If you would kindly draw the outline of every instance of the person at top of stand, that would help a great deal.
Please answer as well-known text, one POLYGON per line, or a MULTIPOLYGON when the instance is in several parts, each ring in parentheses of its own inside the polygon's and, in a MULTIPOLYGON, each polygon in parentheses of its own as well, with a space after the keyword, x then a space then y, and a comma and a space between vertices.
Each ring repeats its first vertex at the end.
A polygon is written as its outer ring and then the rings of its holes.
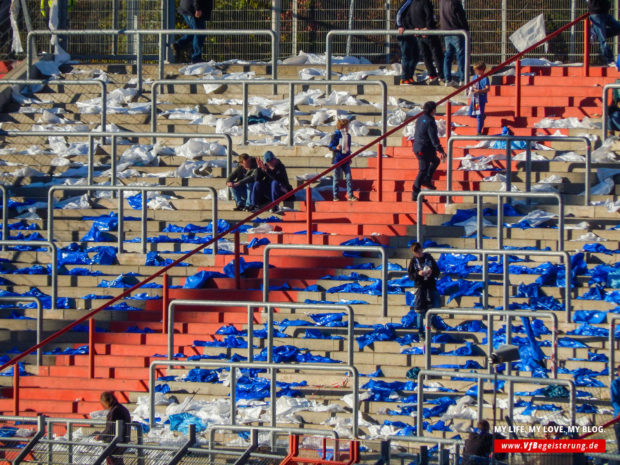
POLYGON ((592 28, 592 34, 599 40, 601 58, 604 60, 604 65, 609 66, 615 66, 617 62, 615 60, 611 49, 607 43, 607 39, 620 35, 620 24, 610 13, 611 4, 609 0, 588 0, 587 6, 588 6, 589 17, 592 28))
POLYGON ((414 25, 415 17, 415 10, 412 6, 412 0, 403 0, 396 14, 396 25, 398 30, 399 36, 397 36, 400 45, 401 55, 401 63, 402 69, 401 74, 400 85, 411 85, 416 83, 415 73, 417 64, 419 60, 419 45, 416 36, 412 35, 403 35, 406 30, 411 30, 415 29, 414 25))
MULTIPOLYGON (((181 0, 178 9, 188 27, 192 30, 204 30, 206 27, 206 22, 210 19, 213 6, 214 0, 181 0)), ((191 55, 190 59, 191 63, 199 63, 203 61, 202 56, 202 49, 206 35, 192 34, 185 34, 171 45, 175 53, 175 61, 179 62, 180 58, 181 50, 191 43, 192 47, 191 55)))

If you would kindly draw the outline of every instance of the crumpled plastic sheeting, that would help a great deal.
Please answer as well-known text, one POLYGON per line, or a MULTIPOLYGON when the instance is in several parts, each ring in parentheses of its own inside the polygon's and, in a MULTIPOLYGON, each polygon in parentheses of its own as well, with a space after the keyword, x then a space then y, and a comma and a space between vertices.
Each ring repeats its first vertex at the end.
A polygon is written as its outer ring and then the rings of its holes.
POLYGON ((219 272, 213 271, 208 271, 202 270, 195 274, 186 278, 185 282, 183 286, 184 289, 197 289, 204 288, 209 280, 216 277, 225 277, 227 276, 219 272))
POLYGON ((174 414, 169 416, 170 426, 171 431, 178 431, 184 434, 188 434, 189 425, 194 425, 196 432, 200 432, 206 430, 206 426, 204 422, 198 417, 189 413, 183 412, 184 413, 174 414))
POLYGON ((534 124, 534 128, 577 128, 596 129, 601 127, 601 123, 593 123, 588 117, 584 117, 581 121, 576 117, 570 117, 568 118, 544 118, 534 124))
POLYGON ((132 272, 125 274, 120 274, 118 277, 111 281, 106 280, 102 280, 96 287, 103 288, 128 288, 138 283, 137 274, 132 272))
POLYGON ((589 243, 591 244, 586 244, 584 245, 582 250, 587 251, 585 252, 602 253, 608 255, 612 255, 616 253, 620 253, 620 250, 617 250, 613 251, 606 248, 603 244, 599 243, 589 243))
POLYGON ((476 281, 471 281, 460 279, 456 280, 444 275, 437 282, 437 289, 440 294, 445 295, 449 295, 448 303, 457 298, 463 296, 480 296, 482 292, 484 285, 482 282, 476 281))
MULTIPOLYGON (((356 238, 345 241, 340 244, 342 246, 383 246, 371 238, 364 238, 356 238)), ((345 251, 342 256, 353 257, 357 257, 361 256, 361 252, 353 252, 345 251)))
MULTIPOLYGON (((308 349, 301 349, 297 347, 289 345, 285 345, 283 346, 277 346, 273 348, 272 360, 276 363, 286 363, 290 362, 309 363, 343 363, 340 361, 334 360, 327 357, 312 355, 308 349)), ((255 358, 256 361, 267 361, 267 350, 265 347, 255 358)))
POLYGON ((518 223, 509 223, 505 226, 511 228, 518 227, 522 229, 535 228, 557 217, 557 214, 547 212, 543 210, 534 210, 521 219, 518 223))
POLYGON ((184 144, 175 148, 175 154, 189 159, 194 159, 201 156, 226 156, 226 147, 216 142, 195 138, 189 140, 184 144))

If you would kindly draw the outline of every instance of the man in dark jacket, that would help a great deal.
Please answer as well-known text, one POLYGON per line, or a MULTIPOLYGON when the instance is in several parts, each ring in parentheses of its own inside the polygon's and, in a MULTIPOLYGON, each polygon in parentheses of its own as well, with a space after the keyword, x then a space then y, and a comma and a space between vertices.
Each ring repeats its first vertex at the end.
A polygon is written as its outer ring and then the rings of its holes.
POLYGON ((241 211, 247 209, 253 203, 251 194, 256 170, 258 165, 255 158, 250 156, 245 152, 238 157, 238 165, 227 178, 227 185, 231 190, 236 204, 235 211, 241 211))
MULTIPOLYGON (((428 73, 427 84, 434 85, 439 84, 439 80, 444 80, 443 64, 444 60, 440 41, 438 36, 423 36, 418 36, 418 42, 424 63, 428 73)), ((433 6, 430 0, 410 0, 409 15, 412 20, 414 30, 433 30, 437 29, 434 13, 433 6)))
POLYGON ((412 194, 412 200, 416 201, 422 185, 434 191, 435 187, 432 182, 433 175, 440 161, 436 154, 438 150, 444 159, 446 155, 445 152, 439 141, 436 123, 434 118, 436 111, 436 105, 434 101, 429 101, 424 104, 423 109, 424 114, 417 119, 415 128, 413 148, 414 154, 418 160, 419 166, 419 170, 418 175, 414 183, 412 194))
MULTIPOLYGON (((107 422, 105 430, 94 437, 105 442, 111 442, 115 435, 116 431, 116 420, 122 420, 124 429, 123 434, 122 443, 130 443, 130 429, 131 417, 127 408, 118 402, 113 392, 109 391, 104 391, 100 397, 100 402, 104 409, 108 410, 106 421, 107 422)), ((122 457, 126 448, 116 448, 107 459, 107 465, 124 465, 124 461, 122 457)))
POLYGON ((469 465, 487 465, 489 462, 489 456, 493 451, 493 436, 490 432, 490 426, 488 421, 484 420, 480 420, 477 425, 477 428, 472 432, 466 440, 464 445, 463 454, 464 464, 469 465))
POLYGON ((416 242, 411 244, 412 257, 408 267, 408 278, 415 283, 416 287, 414 307, 417 315, 417 325, 420 335, 425 335, 424 318, 429 308, 441 308, 441 300, 436 285, 436 279, 439 277, 440 271, 434 259, 429 253, 425 253, 420 243, 416 242))
MULTIPOLYGON (((255 203, 251 208, 256 209, 261 200, 267 198, 269 202, 273 202, 281 196, 293 189, 289 182, 285 166, 279 159, 277 159, 271 151, 266 151, 262 160, 258 159, 258 168, 256 171, 255 180, 252 191, 252 198, 255 203)), ((277 205, 272 208, 273 213, 279 210, 277 205)))
POLYGON ((400 43, 401 55, 401 63, 402 69, 400 83, 402 85, 410 85, 415 83, 415 72, 417 64, 419 60, 419 46, 416 36, 410 35, 402 35, 405 30, 411 30, 415 29, 413 25, 415 12, 412 6, 412 0, 404 0, 397 12, 396 17, 396 24, 398 31, 401 35, 397 37, 400 43))
POLYGON ((620 23, 609 13, 610 9, 610 4, 609 0, 588 0, 588 10, 592 27, 592 31, 599 41, 601 57, 605 60, 604 64, 610 66, 615 65, 616 61, 610 48, 607 43, 607 39, 616 36, 620 34, 620 23))
MULTIPOLYGON (((178 10, 183 17, 185 22, 190 29, 195 30, 202 30, 206 28, 206 23, 210 18, 213 7, 213 0, 181 0, 178 10)), ((202 49, 205 37, 204 35, 199 35, 185 34, 180 39, 173 43, 173 48, 175 52, 175 60, 179 60, 180 51, 191 42, 192 46, 191 63, 197 63, 202 62, 202 49)))
MULTIPOLYGON (((444 41, 445 49, 444 62, 443 64, 444 70, 445 86, 459 85, 459 87, 464 84, 465 48, 465 38, 461 35, 454 35, 452 36, 445 36, 444 41), (451 69, 453 60, 455 53, 458 67, 457 81, 453 80, 451 69)), ((443 30, 462 30, 469 31, 466 15, 461 0, 440 0, 439 6, 440 10, 440 28, 443 30)))

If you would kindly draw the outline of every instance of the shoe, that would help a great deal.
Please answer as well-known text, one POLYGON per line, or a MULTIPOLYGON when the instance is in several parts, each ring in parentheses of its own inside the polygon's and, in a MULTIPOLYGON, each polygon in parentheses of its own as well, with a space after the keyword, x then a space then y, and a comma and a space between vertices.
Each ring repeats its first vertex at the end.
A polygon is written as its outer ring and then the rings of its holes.
POLYGON ((407 78, 409 79, 401 79, 400 81, 400 85, 413 85, 417 82, 412 78, 407 78))
POLYGON ((412 195, 411 196, 413 202, 417 201, 419 193, 419 191, 414 191, 416 190, 412 191, 412 195))
POLYGON ((275 205, 277 206, 275 206, 271 208, 271 212, 275 213, 279 211, 279 206, 275 205))
POLYGON ((435 185, 431 182, 427 182, 429 183, 422 183, 422 186, 426 187, 431 190, 435 190, 437 189, 435 185))
POLYGON ((233 211, 244 211, 246 207, 241 205, 238 205, 233 208, 233 211))
POLYGON ((202 58, 202 57, 198 58, 192 58, 191 60, 191 64, 195 64, 202 63, 205 61, 202 58))
POLYGON ((258 210, 258 207, 254 205, 250 205, 246 207, 245 206, 245 210, 249 212, 253 212, 258 210))
POLYGON ((193 174, 197 176, 201 176, 205 177, 206 176, 210 176, 212 173, 212 167, 207 165, 204 165, 204 166, 200 168, 196 168, 193 170, 193 174))
POLYGON ((426 85, 439 85, 439 78, 436 76, 428 76, 425 80, 426 85))
POLYGON ((448 80, 450 81, 446 81, 444 85, 446 86, 444 87, 460 87, 459 82, 458 82, 454 80, 448 80))
POLYGON ((334 202, 338 202, 341 200, 336 196, 334 196, 333 199, 334 202))
POLYGON ((347 199, 349 201, 357 201, 358 199, 353 196, 348 196, 347 199))

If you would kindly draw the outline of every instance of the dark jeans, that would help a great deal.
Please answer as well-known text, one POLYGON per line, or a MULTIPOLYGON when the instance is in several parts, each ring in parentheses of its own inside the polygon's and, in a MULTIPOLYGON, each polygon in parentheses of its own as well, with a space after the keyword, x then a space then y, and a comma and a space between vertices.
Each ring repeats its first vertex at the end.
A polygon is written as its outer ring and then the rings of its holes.
MULTIPOLYGON (((202 62, 202 48, 204 43, 205 37, 204 35, 199 35, 185 34, 175 43, 181 48, 182 48, 189 44, 190 40, 192 43, 191 63, 202 62)), ((206 25, 205 19, 201 18, 196 18, 192 15, 183 14, 184 21, 190 29, 195 30, 205 29, 206 25)))
POLYGON ((418 42, 415 36, 397 36, 400 43, 401 53, 401 60, 402 70, 401 79, 404 80, 413 78, 417 64, 419 60, 419 49, 418 42))
POLYGON ((251 196, 252 186, 250 182, 246 184, 233 187, 229 187, 233 195, 234 200, 237 207, 242 207, 249 206, 252 202, 251 203, 252 194, 251 196))
MULTIPOLYGON (((416 289, 414 307, 416 312, 418 333, 425 333, 424 319, 429 308, 441 308, 441 300, 440 295, 435 286, 431 287, 423 287, 421 286, 416 289)), ((435 320, 436 315, 434 315, 429 322, 431 326, 436 327, 435 320)))
POLYGON ((415 154, 418 160, 419 170, 418 175, 414 183, 414 192, 419 192, 422 185, 431 183, 433 175, 441 160, 437 156, 434 150, 432 152, 415 154))
POLYGON ((253 206, 258 206, 265 201, 272 202, 289 191, 277 181, 273 180, 270 182, 265 182, 255 181, 252 187, 251 202, 253 206))
POLYGON ((424 63, 428 73, 431 77, 435 77, 439 76, 440 79, 444 79, 444 73, 443 69, 444 65, 444 59, 440 41, 438 36, 419 37, 419 43, 424 63))
POLYGON ((486 102, 480 101, 479 104, 479 112, 477 115, 473 114, 474 109, 473 108, 473 98, 469 108, 469 116, 477 118, 477 134, 481 134, 484 126, 485 114, 485 110, 486 102))
POLYGON ((336 198, 338 197, 338 187, 339 181, 344 175, 346 186, 347 194, 348 198, 353 197, 352 182, 351 172, 351 168, 349 162, 337 168, 333 171, 332 184, 333 197, 336 198))
POLYGON ((446 81, 451 81, 453 77, 451 70, 452 60, 456 57, 458 67, 457 78, 459 82, 464 82, 465 44, 464 36, 456 35, 454 36, 447 36, 444 38, 445 52, 443 67, 444 65, 444 77, 446 81))
POLYGON ((620 35, 620 23, 609 14, 591 14, 590 17, 592 27, 592 31, 599 41, 601 58, 602 57, 606 60, 605 64, 611 63, 615 62, 612 52, 605 39, 619 35, 620 35))

